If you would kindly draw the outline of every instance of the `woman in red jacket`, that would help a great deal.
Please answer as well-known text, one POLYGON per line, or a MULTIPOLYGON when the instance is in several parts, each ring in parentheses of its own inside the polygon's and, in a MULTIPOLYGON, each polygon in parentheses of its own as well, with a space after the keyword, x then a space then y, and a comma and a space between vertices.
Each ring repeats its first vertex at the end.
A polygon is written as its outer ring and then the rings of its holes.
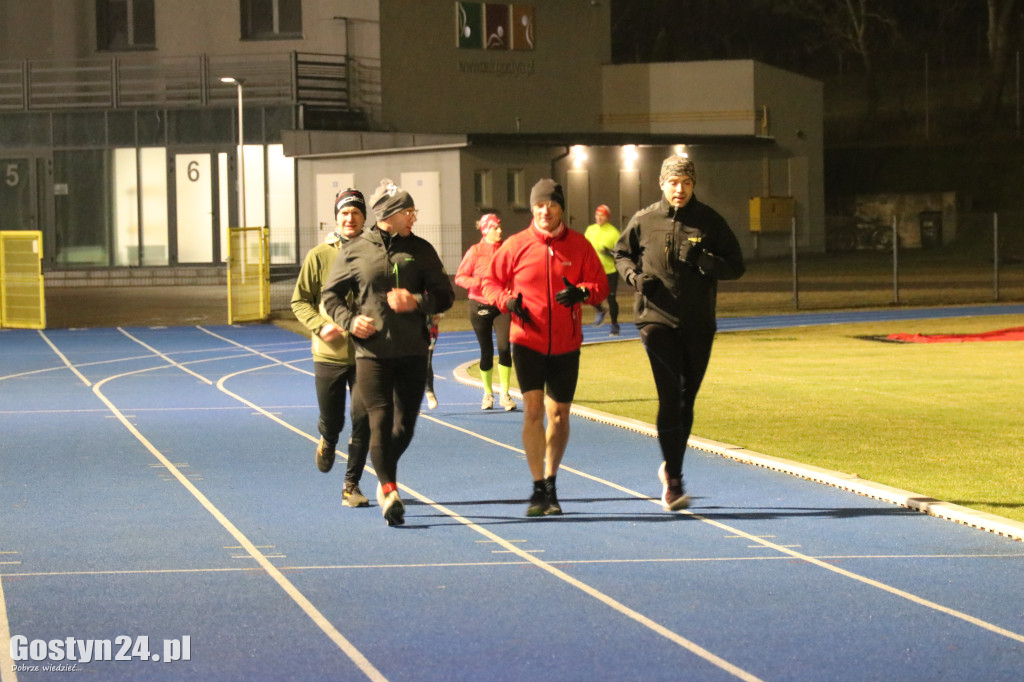
POLYGON ((489 268, 494 254, 503 243, 501 222, 497 215, 489 213, 482 216, 476 223, 482 235, 481 240, 469 248, 463 258, 455 276, 455 284, 469 291, 469 317, 480 348, 480 360, 479 364, 484 391, 481 409, 488 410, 493 407, 493 386, 494 344, 492 338, 492 330, 497 339, 499 380, 501 387, 500 405, 507 411, 516 410, 516 405, 509 393, 512 362, 509 338, 510 316, 487 302, 482 293, 482 281, 489 268))
POLYGON ((582 304, 598 305, 608 296, 608 280, 596 252, 582 234, 571 229, 562 222, 565 200, 561 186, 551 179, 542 179, 532 188, 530 201, 533 219, 529 227, 509 238, 495 255, 483 284, 483 294, 486 300, 513 314, 511 327, 512 357, 523 398, 523 444, 534 485, 526 515, 530 517, 563 513, 557 498, 555 478, 569 438, 569 412, 577 384, 582 336, 582 304))

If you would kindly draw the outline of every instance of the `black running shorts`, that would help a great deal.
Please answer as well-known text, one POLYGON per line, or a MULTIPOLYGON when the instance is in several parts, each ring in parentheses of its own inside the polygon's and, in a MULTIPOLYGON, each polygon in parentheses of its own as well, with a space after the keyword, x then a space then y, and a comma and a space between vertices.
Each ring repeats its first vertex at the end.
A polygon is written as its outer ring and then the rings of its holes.
POLYGON ((521 392, 525 393, 532 390, 546 389, 546 395, 556 402, 563 403, 571 403, 574 397, 579 373, 580 350, 558 355, 546 355, 521 345, 512 344, 512 358, 521 392))

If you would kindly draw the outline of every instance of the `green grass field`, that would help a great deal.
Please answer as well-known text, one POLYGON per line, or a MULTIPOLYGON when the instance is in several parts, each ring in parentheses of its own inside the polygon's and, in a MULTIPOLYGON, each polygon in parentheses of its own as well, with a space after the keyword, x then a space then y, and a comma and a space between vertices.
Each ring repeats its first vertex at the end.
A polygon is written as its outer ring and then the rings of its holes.
MULTIPOLYGON (((741 446, 762 453, 842 472, 1024 522, 1024 361, 1024 345, 1020 342, 929 344, 884 343, 866 338, 900 332, 969 333, 1024 325, 1024 316, 989 317, 798 328, 764 331, 720 333, 697 406, 694 435, 741 446)), ((658 406, 646 356, 639 341, 585 347, 576 399, 579 404, 653 424, 658 406), (639 369, 624 374, 624 367, 639 369)))

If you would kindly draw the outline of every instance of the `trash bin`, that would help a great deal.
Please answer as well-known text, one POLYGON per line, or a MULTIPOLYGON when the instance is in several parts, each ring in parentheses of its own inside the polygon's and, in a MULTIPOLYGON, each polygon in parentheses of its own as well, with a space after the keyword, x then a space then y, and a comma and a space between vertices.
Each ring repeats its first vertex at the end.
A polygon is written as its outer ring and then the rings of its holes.
POLYGON ((939 211, 921 211, 919 215, 920 241, 922 249, 935 249, 942 246, 942 213, 939 211))

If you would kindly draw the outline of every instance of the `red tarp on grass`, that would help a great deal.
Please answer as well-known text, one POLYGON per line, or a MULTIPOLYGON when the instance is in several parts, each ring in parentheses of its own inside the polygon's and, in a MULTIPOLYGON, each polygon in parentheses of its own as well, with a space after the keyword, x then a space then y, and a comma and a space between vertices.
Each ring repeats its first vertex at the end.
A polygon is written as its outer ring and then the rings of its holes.
POLYGON ((1024 341, 1024 326, 973 334, 893 334, 885 337, 890 340, 915 343, 973 342, 980 341, 1024 341))

